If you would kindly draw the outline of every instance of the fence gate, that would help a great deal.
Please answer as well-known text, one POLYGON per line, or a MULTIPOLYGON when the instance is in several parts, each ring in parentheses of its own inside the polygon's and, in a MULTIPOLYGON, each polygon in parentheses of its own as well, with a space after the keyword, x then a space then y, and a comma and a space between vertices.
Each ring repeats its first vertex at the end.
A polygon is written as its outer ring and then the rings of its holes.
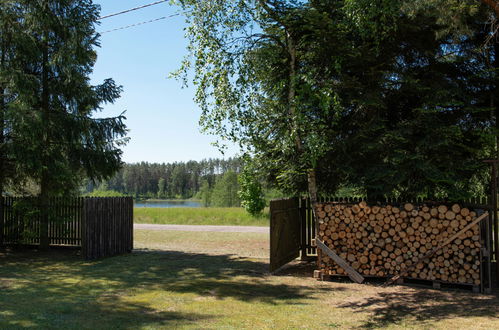
POLYGON ((288 199, 270 201, 270 272, 274 272, 279 268, 298 257, 300 252, 301 246, 300 237, 301 239, 300 223, 299 198, 292 198, 288 199))

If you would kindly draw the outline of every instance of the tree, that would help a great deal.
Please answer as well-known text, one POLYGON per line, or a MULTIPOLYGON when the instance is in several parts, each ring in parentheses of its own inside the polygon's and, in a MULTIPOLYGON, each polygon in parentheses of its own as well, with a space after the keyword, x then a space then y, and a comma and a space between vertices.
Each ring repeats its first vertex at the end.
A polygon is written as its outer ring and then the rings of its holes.
POLYGON ((495 88, 490 88, 490 106, 493 108, 496 134, 496 139, 495 143, 496 155, 489 155, 493 158, 499 158, 499 1, 495 0, 481 0, 478 2, 471 2, 459 0, 419 0, 412 2, 407 2, 405 8, 409 15, 414 16, 430 12, 437 13, 441 24, 447 27, 446 32, 452 33, 458 38, 463 35, 469 35, 476 32, 476 23, 481 24, 485 31, 480 31, 486 34, 485 40, 476 49, 477 52, 487 52, 493 56, 488 63, 488 69, 495 77, 495 88), (485 30, 490 27, 490 31, 485 30))
POLYGON ((246 159, 244 170, 240 174, 238 179, 240 187, 238 194, 238 196, 241 201, 241 206, 249 213, 253 216, 257 216, 261 214, 266 204, 263 193, 262 187, 253 168, 250 164, 250 160, 246 159))
POLYGON ((341 162, 355 170, 347 174, 349 178, 360 181, 370 196, 394 194, 405 197, 415 197, 459 199, 469 196, 477 182, 483 183, 483 166, 478 160, 488 157, 492 152, 493 123, 490 117, 490 90, 493 80, 487 63, 491 57, 481 49, 487 35, 484 24, 485 17, 480 10, 461 16, 460 21, 466 22, 467 28, 460 31, 453 29, 434 11, 423 11, 415 15, 407 15, 399 9, 400 15, 396 15, 394 22, 396 28, 387 35, 389 39, 379 47, 380 57, 371 65, 372 69, 366 72, 379 72, 379 77, 362 76, 341 98, 347 102, 353 100, 357 104, 345 103, 346 107, 369 109, 353 112, 344 124, 347 133, 342 150, 349 150, 341 162), (350 91, 362 91, 361 95, 350 91), (369 90, 372 96, 366 99, 369 90), (361 153, 355 153, 361 147, 361 153))
POLYGON ((16 51, 12 61, 16 73, 9 78, 9 91, 13 99, 8 106, 12 109, 11 128, 12 139, 18 142, 11 155, 15 162, 18 173, 36 180, 40 187, 40 207, 42 212, 41 247, 48 248, 48 223, 50 215, 47 206, 50 197, 74 193, 82 176, 86 176, 93 180, 103 180, 112 176, 121 165, 121 151, 119 147, 125 143, 126 128, 123 115, 112 118, 95 118, 94 114, 100 110, 103 103, 111 103, 119 97, 121 90, 110 78, 100 85, 92 86, 89 77, 96 59, 95 47, 99 46, 95 25, 99 16, 99 8, 89 0, 43 0, 39 1, 19 1, 13 2, 20 14, 17 24, 21 35, 12 41, 16 51))
POLYGON ((2 2, 0 5, 0 84, 0 197, 3 193, 6 179, 5 166, 7 156, 6 147, 6 127, 8 94, 7 85, 7 75, 9 71, 10 58, 13 56, 13 49, 11 42, 13 31, 13 27, 17 19, 14 13, 12 4, 7 2, 2 2))
POLYGON ((479 178, 483 168, 476 160, 490 152, 490 104, 483 101, 490 98, 491 78, 485 64, 490 59, 475 50, 483 39, 483 21, 480 16, 469 16, 472 35, 455 37, 433 12, 411 17, 404 13, 400 1, 380 0, 373 7, 368 0, 350 1, 237 1, 183 2, 190 12, 188 17, 191 55, 194 61, 184 63, 184 70, 192 66, 195 72, 194 82, 198 87, 197 100, 202 109, 201 122, 205 129, 226 139, 232 139, 249 149, 271 178, 291 192, 304 192, 308 182, 308 192, 314 201, 316 193, 315 175, 320 175, 319 190, 334 192, 342 185, 357 185, 370 195, 383 194, 432 197, 447 196, 458 198, 479 178))
POLYGON ((176 163, 172 172, 172 195, 176 198, 186 198, 187 189, 188 175, 185 169, 185 164, 181 163, 176 163))
POLYGON ((166 181, 165 179, 161 177, 158 181, 158 192, 157 197, 160 198, 165 198, 166 196, 166 181))
MULTIPOLYGON (((9 178, 13 176, 12 169, 8 164, 8 148, 11 142, 8 136, 8 124, 9 112, 8 104, 11 98, 8 94, 8 77, 11 72, 11 59, 14 54, 14 47, 12 47, 12 42, 13 36, 16 30, 15 27, 18 17, 12 2, 8 1, 4 1, 0 3, 0 200, 3 195, 6 183, 9 178)), ((0 205, 0 245, 3 245, 3 205, 0 205)))
POLYGON ((212 206, 221 207, 236 207, 240 206, 240 201, 238 195, 239 187, 237 174, 232 171, 228 171, 217 181, 213 189, 211 196, 211 202, 212 206))
POLYGON ((199 191, 202 203, 204 207, 208 207, 211 206, 211 201, 212 189, 211 189, 207 180, 204 180, 201 185, 200 191, 199 191))
MULTIPOLYGON (((269 155, 269 147, 278 154, 271 157, 275 159, 286 159, 278 163, 282 166, 277 175, 283 177, 308 175, 309 192, 314 200, 316 195, 315 178, 316 159, 327 150, 315 136, 316 130, 312 120, 301 113, 300 99, 296 94, 298 75, 296 64, 296 30, 298 26, 296 18, 302 14, 300 2, 258 1, 254 2, 238 1, 181 1, 188 13, 190 49, 194 59, 195 84, 199 86, 196 100, 202 108, 201 125, 207 130, 218 135, 223 139, 230 139, 253 151, 269 155), (272 61, 284 64, 277 67, 267 66, 272 61), (263 32, 253 33, 254 24, 263 32), (273 136, 272 143, 264 137, 273 136)), ((185 62, 182 69, 185 74, 192 63, 185 62)))

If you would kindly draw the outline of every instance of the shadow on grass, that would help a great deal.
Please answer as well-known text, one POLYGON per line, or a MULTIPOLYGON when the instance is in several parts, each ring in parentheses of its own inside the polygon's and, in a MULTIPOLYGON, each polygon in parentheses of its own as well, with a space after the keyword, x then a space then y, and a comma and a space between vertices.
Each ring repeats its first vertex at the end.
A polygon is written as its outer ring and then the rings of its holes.
MULTIPOLYGON (((361 326, 364 328, 377 328, 400 324, 405 321, 411 321, 426 322, 430 325, 434 322, 447 319, 451 319, 459 317, 485 317, 493 319, 499 317, 499 295, 497 291, 489 295, 476 294, 462 290, 435 290, 422 288, 402 287, 399 292, 380 292, 372 297, 354 302, 343 303, 338 307, 362 311, 369 311, 374 315, 361 326)), ((397 287, 389 289, 397 290, 397 287)))
POLYGON ((168 299, 183 303, 190 303, 204 299, 221 300, 229 298, 245 301, 276 305, 281 304, 292 304, 309 299, 312 292, 321 290, 315 287, 274 284, 265 276, 268 266, 267 262, 243 259, 230 255, 213 255, 172 251, 139 251, 132 254, 90 262, 81 261, 73 252, 53 251, 46 253, 27 251, 5 253, 0 252, 0 327, 70 327, 100 328, 111 327, 134 328, 144 326, 180 326, 203 320, 208 321, 218 316, 212 314, 182 313, 172 309, 175 303, 168 304, 168 299), (159 293, 166 304, 161 308, 151 306, 159 293), (135 295, 143 295, 140 299, 129 299, 135 295), (176 294, 169 299, 168 292, 176 294))
MULTIPOLYGON (((492 294, 485 295, 473 293, 462 289, 454 290, 447 288, 440 290, 434 290, 426 287, 406 285, 384 288, 380 286, 386 281, 382 278, 378 281, 372 280, 366 286, 366 291, 372 291, 363 295, 361 291, 355 291, 360 287, 353 283, 347 276, 336 278, 330 282, 334 290, 338 289, 338 285, 352 284, 350 289, 352 299, 348 299, 348 302, 342 302, 336 307, 362 312, 370 312, 373 316, 360 326, 364 328, 382 328, 400 324, 406 321, 414 320, 431 324, 437 321, 459 317, 482 317, 494 319, 499 317, 499 290, 495 289, 492 294)), ((277 276, 291 276, 312 278, 316 263, 306 263, 294 262, 281 269, 277 276)))

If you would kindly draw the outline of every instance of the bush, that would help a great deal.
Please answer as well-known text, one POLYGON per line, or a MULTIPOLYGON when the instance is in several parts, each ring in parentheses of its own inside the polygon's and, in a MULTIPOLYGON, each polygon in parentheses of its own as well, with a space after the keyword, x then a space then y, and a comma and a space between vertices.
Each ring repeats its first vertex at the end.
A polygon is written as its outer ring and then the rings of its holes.
POLYGON ((245 168, 245 170, 240 174, 239 178, 240 190, 238 194, 241 201, 241 206, 245 208, 247 212, 253 216, 257 216, 260 215, 265 207, 266 203, 265 199, 264 199, 262 187, 255 175, 245 168))

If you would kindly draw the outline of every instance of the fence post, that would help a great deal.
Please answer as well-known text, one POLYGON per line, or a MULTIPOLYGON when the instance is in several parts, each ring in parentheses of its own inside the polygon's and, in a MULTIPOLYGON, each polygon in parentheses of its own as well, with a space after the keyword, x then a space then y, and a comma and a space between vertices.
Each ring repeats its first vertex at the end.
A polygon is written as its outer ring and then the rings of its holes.
POLYGON ((133 246, 134 238, 134 229, 133 231, 134 224, 133 217, 134 219, 133 209, 134 205, 133 204, 133 199, 132 197, 128 197, 128 201, 129 219, 128 217, 129 223, 129 248, 128 252, 130 253, 133 251, 134 245, 133 246))
POLYGON ((3 246, 4 242, 4 218, 5 220, 4 213, 4 202, 5 202, 4 198, 1 194, 2 192, 0 191, 0 247, 3 246))
POLYGON ((87 227, 87 199, 82 197, 80 201, 82 205, 81 208, 81 212, 80 219, 81 217, 80 229, 81 251, 81 257, 86 260, 88 259, 87 250, 88 252, 87 227))
POLYGON ((300 234, 301 254, 301 261, 305 261, 308 259, 307 248, 307 226, 306 211, 306 207, 304 207, 304 200, 302 197, 298 197, 298 208, 300 223, 300 228, 301 236, 300 234))
POLYGON ((497 169, 496 162, 493 162, 492 165, 491 191, 492 196, 491 200, 492 204, 492 209, 493 213, 492 216, 492 220, 489 225, 489 231, 493 237, 493 243, 491 247, 491 253, 495 254, 496 266, 496 280, 499 281, 499 264, 498 260, 499 258, 499 254, 498 247, 499 249, 498 238, 499 240, 497 229, 498 216, 497 211, 498 213, 497 186, 497 169))

